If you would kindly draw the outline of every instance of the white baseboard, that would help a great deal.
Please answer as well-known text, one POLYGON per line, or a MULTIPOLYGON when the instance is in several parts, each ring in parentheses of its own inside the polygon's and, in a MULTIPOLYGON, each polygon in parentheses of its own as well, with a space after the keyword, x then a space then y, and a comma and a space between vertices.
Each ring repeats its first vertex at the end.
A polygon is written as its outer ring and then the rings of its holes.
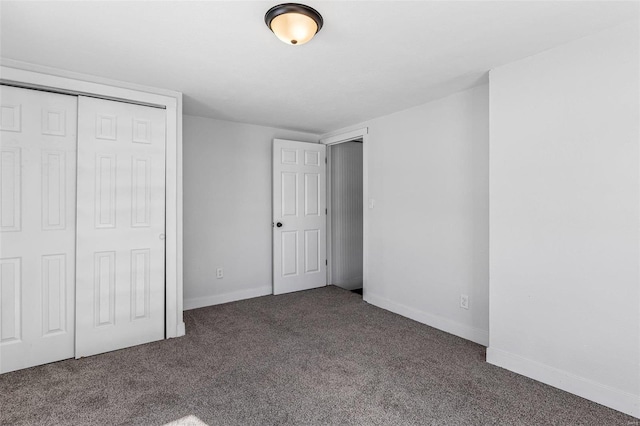
POLYGON ((194 309, 226 303, 263 296, 272 294, 272 285, 268 285, 255 288, 209 296, 187 299, 184 300, 184 310, 189 310, 194 309))
POLYGON ((489 333, 484 330, 468 326, 452 320, 403 305, 373 294, 365 289, 364 294, 364 300, 369 303, 376 306, 438 329, 474 342, 484 346, 488 346, 489 338, 489 333))
POLYGON ((640 419, 640 395, 634 395, 562 370, 495 348, 487 348, 487 362, 497 366, 525 376, 568 392, 640 419))

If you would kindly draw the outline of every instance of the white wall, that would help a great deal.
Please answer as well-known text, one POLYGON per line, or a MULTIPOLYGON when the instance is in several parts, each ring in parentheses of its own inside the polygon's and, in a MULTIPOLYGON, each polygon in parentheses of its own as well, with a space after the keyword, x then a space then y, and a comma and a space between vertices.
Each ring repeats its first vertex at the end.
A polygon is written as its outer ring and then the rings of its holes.
MULTIPOLYGON (((375 200, 375 208, 369 211, 367 230, 368 236, 368 279, 364 287, 364 299, 370 303, 484 345, 488 345, 488 240, 488 166, 489 122, 488 85, 482 85, 421 106, 355 125, 350 129, 368 127, 365 152, 367 157, 369 197, 375 200), (470 305, 468 311, 460 308, 460 294, 469 295, 470 305)), ((336 135, 348 129, 332 132, 336 135)))
POLYGON ((640 217, 639 154, 639 81, 638 26, 631 23, 556 48, 535 56, 499 68, 491 72, 490 213, 490 307, 490 345, 487 361, 640 417, 639 221, 640 217))
POLYGON ((188 309, 268 294, 272 292, 272 208, 271 165, 272 139, 277 138, 314 142, 318 142, 318 135, 191 116, 184 116, 184 136, 183 147, 184 169, 184 307, 188 309), (216 279, 215 271, 219 267, 224 268, 224 279, 216 279))
POLYGON ((350 290, 362 288, 363 276, 362 264, 363 260, 363 148, 362 142, 347 142, 330 146, 331 200, 330 204, 331 224, 331 279, 329 283, 350 290))

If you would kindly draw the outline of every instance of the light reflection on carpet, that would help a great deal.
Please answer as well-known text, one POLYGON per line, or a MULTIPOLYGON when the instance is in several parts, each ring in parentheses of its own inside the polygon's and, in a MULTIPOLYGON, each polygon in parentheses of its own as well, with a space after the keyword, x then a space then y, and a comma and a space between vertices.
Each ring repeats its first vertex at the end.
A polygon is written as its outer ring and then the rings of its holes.
POLYGON ((195 416, 194 415, 190 415, 176 420, 172 422, 166 424, 163 426, 208 426, 207 424, 195 416))

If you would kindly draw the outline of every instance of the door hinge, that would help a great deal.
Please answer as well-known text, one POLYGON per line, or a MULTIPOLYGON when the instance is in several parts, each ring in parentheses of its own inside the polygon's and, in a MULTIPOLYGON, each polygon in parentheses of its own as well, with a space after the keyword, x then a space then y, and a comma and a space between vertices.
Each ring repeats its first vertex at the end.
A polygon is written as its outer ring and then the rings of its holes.
POLYGON ((327 164, 327 157, 325 157, 325 164, 327 164))
POLYGON ((328 261, 326 258, 325 263, 325 265, 328 265, 328 261))
POLYGON ((328 210, 326 207, 325 209, 325 213, 327 216, 328 212, 328 210))

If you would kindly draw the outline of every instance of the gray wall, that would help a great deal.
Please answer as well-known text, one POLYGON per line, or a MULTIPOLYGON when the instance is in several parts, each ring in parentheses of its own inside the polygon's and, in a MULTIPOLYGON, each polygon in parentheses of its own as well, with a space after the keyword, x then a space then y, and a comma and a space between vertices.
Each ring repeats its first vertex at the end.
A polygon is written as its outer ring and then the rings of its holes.
POLYGON ((479 343, 488 344, 489 246, 489 196, 488 192, 489 138, 489 90, 486 84, 427 104, 352 126, 348 129, 368 127, 368 178, 369 197, 375 199, 375 208, 369 210, 368 235, 368 279, 364 289, 364 300, 381 307, 479 343), (460 309, 460 294, 469 295, 469 310, 460 309))
POLYGON ((639 147, 640 134, 638 24, 632 23, 549 50, 540 54, 491 71, 490 217, 491 271, 490 346, 487 359, 491 362, 636 416, 640 416, 640 395, 639 220, 640 216, 639 147))
POLYGON ((268 294, 272 288, 272 208, 271 165, 272 139, 278 138, 312 142, 318 142, 318 135, 190 116, 185 115, 183 151, 184 163, 184 307, 188 309, 268 294), (219 267, 224 268, 224 278, 216 280, 215 271, 219 267))
POLYGON ((362 268, 363 250, 363 202, 362 198, 363 184, 363 174, 362 143, 354 142, 349 142, 330 146, 331 164, 331 231, 331 284, 352 290, 362 287, 363 272, 362 268))

